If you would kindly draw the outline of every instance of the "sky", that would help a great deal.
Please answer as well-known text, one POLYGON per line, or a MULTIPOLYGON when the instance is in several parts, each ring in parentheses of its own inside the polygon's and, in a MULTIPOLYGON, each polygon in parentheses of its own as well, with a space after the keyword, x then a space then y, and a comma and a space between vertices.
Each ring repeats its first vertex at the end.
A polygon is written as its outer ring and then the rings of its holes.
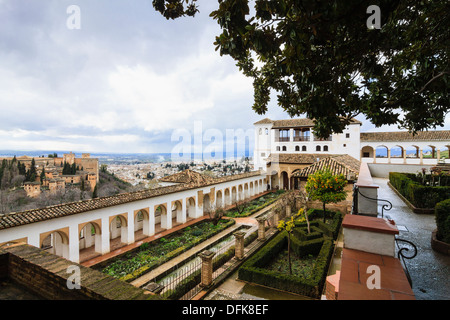
MULTIPOLYGON (((58 150, 98 153, 152 153, 171 152, 192 143, 204 149, 210 147, 213 141, 226 143, 236 135, 248 137, 246 147, 241 144, 237 148, 253 148, 253 123, 266 117, 273 119, 288 119, 288 115, 272 100, 267 113, 263 116, 255 114, 251 108, 253 101, 252 81, 241 74, 232 59, 216 52, 213 43, 220 30, 216 22, 208 14, 217 7, 217 1, 199 0, 200 12, 194 19, 189 17, 168 21, 153 9, 150 0, 0 0, 0 150, 58 150), (79 13, 69 10, 71 5, 77 5, 79 13)), ((356 117, 364 122, 361 131, 375 131, 373 126, 361 117, 356 117)), ((396 131, 397 127, 383 127, 375 130, 396 131)), ((450 129, 450 122, 443 129, 450 129)))

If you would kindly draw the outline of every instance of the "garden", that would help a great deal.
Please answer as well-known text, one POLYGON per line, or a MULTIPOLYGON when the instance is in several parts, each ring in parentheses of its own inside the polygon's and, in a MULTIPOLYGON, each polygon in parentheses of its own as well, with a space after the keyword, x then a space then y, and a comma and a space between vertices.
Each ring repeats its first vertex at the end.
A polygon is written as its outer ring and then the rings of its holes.
POLYGON ((185 228, 168 236, 149 243, 144 243, 136 249, 128 252, 111 260, 106 261, 107 265, 101 264, 94 267, 102 272, 124 281, 130 282, 186 251, 229 227, 235 224, 235 221, 230 219, 220 219, 216 225, 208 221, 204 221, 190 227, 185 228))
MULTIPOLYGON (((197 245, 236 223, 233 219, 220 219, 217 221, 202 221, 193 226, 186 228, 155 241, 143 244, 137 248, 93 267, 94 268, 114 277, 124 281, 130 282, 147 273, 197 245)), ((276 201, 284 193, 284 189, 276 192, 267 194, 246 203, 240 203, 237 205, 244 209, 239 213, 234 208, 224 214, 229 217, 241 217, 250 215, 258 211, 276 201)))
POLYGON ((289 222, 282 221, 279 226, 282 231, 242 265, 238 272, 238 278, 243 281, 294 293, 318 299, 322 292, 334 248, 334 243, 339 233, 343 217, 341 213, 320 210, 314 209, 308 210, 306 216, 302 208, 289 222))
POLYGON ((260 210, 268 206, 278 200, 285 192, 285 190, 277 190, 276 192, 272 192, 247 202, 237 202, 234 208, 228 210, 225 214, 225 216, 233 218, 247 217, 260 210))
POLYGON ((417 174, 390 172, 389 175, 389 182, 397 191, 400 194, 415 207, 421 209, 431 209, 429 213, 433 213, 436 204, 450 198, 450 175, 440 172, 432 171, 429 175, 424 171, 417 174))

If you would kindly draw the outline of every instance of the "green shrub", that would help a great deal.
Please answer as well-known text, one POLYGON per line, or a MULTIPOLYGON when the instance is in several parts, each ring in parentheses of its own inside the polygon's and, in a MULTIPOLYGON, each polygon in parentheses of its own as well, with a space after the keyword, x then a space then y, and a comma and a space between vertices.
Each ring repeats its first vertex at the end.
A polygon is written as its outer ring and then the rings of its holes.
POLYGON ((437 228, 437 236, 438 240, 445 242, 450 244, 450 198, 441 202, 437 203, 435 210, 435 216, 437 228))
POLYGON ((319 298, 324 285, 329 263, 330 262, 334 247, 333 242, 327 238, 321 238, 303 242, 299 241, 296 237, 292 236, 292 245, 295 251, 300 252, 305 255, 313 254, 318 256, 310 277, 306 278, 300 276, 285 274, 266 269, 264 268, 270 261, 287 247, 287 232, 282 232, 273 239, 242 265, 238 272, 239 279, 258 284, 315 298, 319 298))
POLYGON ((419 183, 415 175, 402 173, 390 172, 389 175, 389 180, 392 186, 402 195, 417 208, 435 208, 437 203, 450 198, 450 187, 446 186, 433 187, 431 186, 425 186, 419 183))

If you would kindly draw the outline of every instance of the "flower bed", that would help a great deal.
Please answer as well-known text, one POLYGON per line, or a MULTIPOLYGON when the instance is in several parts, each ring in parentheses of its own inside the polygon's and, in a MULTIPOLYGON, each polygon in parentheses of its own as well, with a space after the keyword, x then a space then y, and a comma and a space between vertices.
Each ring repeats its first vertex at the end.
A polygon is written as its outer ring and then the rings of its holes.
POLYGON ((184 252, 204 241, 227 228, 235 224, 235 220, 228 220, 222 219, 216 226, 210 222, 202 222, 192 227, 187 227, 177 232, 153 242, 143 244, 137 249, 129 252, 115 259, 106 266, 103 265, 102 272, 124 281, 130 282, 184 252))
POLYGON ((226 212, 226 216, 235 218, 238 217, 245 217, 249 216, 258 211, 268 206, 278 200, 285 191, 283 190, 278 190, 278 191, 264 195, 258 198, 251 200, 246 206, 243 212, 239 213, 236 209, 231 209, 226 212))

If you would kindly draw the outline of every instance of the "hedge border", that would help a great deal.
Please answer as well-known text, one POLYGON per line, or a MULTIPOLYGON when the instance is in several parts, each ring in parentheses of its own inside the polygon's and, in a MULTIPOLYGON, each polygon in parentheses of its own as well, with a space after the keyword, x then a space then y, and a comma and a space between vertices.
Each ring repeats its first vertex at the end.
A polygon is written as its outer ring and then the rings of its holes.
MULTIPOLYGON (((256 253, 242 265, 238 272, 238 278, 249 283, 253 283, 318 299, 323 289, 328 269, 334 250, 334 241, 338 234, 343 217, 341 213, 335 212, 327 211, 327 216, 334 219, 330 226, 319 220, 309 222, 312 233, 308 235, 302 229, 306 228, 306 223, 297 223, 290 240, 293 252, 299 257, 306 256, 310 254, 317 255, 311 278, 306 278, 299 276, 283 274, 278 272, 268 270, 264 268, 274 257, 287 247, 287 238, 288 236, 286 231, 280 233, 273 239, 266 244, 256 253), (322 232, 322 237, 316 238, 318 232, 322 232), (309 239, 305 241, 300 239, 309 239)), ((311 209, 308 212, 308 217, 312 219, 316 218, 323 217, 323 210, 311 209)))

